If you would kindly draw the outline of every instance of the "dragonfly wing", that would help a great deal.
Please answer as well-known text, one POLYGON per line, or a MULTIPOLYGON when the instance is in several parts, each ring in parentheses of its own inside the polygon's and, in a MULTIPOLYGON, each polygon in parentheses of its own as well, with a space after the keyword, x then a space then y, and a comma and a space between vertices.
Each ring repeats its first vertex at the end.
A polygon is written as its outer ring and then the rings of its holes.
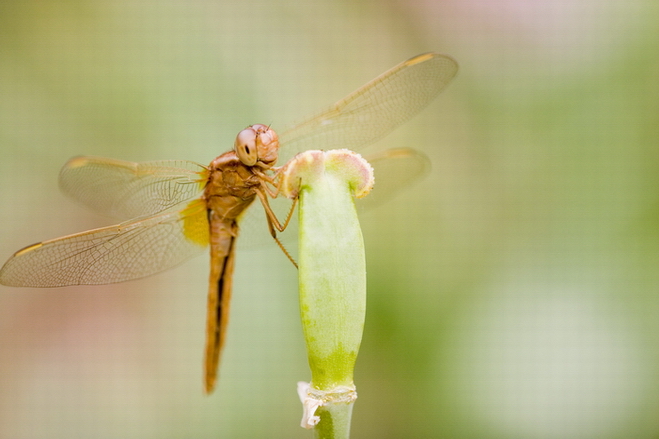
POLYGON ((60 187, 64 193, 97 212, 122 220, 151 215, 168 209, 176 205, 199 195, 207 180, 208 174, 207 168, 194 162, 184 161, 159 161, 139 163, 96 157, 77 157, 68 161, 61 170, 59 178, 60 187))
POLYGON ((375 181, 372 191, 365 197, 357 201, 357 206, 360 211, 367 210, 387 202, 403 191, 407 190, 428 174, 431 168, 431 161, 426 155, 419 151, 409 148, 395 148, 368 155, 364 158, 373 166, 375 181))
POLYGON ((457 72, 458 67, 456 62, 448 56, 434 53, 426 53, 410 59, 394 67, 349 95, 321 113, 302 122, 280 134, 279 138, 282 149, 281 156, 285 161, 302 150, 345 148, 356 150, 379 139, 416 114, 434 99, 446 86, 457 72))
POLYGON ((15 253, 0 270, 0 283, 9 286, 38 287, 53 287, 75 285, 107 284, 141 278, 173 267, 202 251, 208 244, 208 223, 205 204, 199 199, 179 211, 169 211, 153 216, 67 236, 32 245, 15 253))

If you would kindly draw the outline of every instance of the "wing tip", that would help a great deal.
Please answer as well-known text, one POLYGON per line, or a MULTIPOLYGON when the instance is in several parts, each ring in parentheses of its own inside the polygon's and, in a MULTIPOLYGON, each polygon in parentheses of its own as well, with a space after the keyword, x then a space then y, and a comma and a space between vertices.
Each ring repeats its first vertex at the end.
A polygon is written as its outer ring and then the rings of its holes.
POLYGON ((452 57, 448 55, 434 52, 425 52, 427 53, 420 54, 413 57, 404 62, 404 65, 407 67, 413 66, 433 59, 440 60, 453 65, 454 69, 453 75, 451 77, 455 76, 459 67, 459 65, 456 60, 452 57))
POLYGON ((25 247, 19 250, 14 253, 13 257, 18 257, 24 254, 34 250, 43 246, 43 242, 39 242, 25 247))
POLYGON ((63 167, 63 168, 74 169, 82 167, 86 165, 89 161, 89 157, 85 156, 77 156, 68 160, 63 167))

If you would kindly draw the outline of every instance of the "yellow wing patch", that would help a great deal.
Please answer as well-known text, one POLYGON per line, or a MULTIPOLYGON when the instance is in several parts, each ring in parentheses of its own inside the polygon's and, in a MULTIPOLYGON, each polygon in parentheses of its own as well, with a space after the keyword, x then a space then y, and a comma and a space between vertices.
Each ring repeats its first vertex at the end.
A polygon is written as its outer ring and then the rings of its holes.
POLYGON ((197 199, 190 202, 185 209, 181 210, 180 214, 183 220, 183 231, 186 238, 191 242, 203 247, 209 245, 209 225, 207 215, 207 210, 205 202, 201 199, 197 199))

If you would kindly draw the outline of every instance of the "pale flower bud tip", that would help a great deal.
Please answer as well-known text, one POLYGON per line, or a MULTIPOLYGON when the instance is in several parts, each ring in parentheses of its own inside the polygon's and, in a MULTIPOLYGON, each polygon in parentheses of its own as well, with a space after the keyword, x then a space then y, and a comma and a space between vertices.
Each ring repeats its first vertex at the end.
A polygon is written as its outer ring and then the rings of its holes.
POLYGON ((374 186, 374 175, 372 166, 361 155, 346 149, 326 151, 312 150, 300 153, 283 166, 284 170, 282 176, 283 181, 282 192, 287 198, 296 198, 299 192, 300 184, 316 178, 330 168, 335 169, 345 179, 356 198, 361 198, 367 195, 374 186))

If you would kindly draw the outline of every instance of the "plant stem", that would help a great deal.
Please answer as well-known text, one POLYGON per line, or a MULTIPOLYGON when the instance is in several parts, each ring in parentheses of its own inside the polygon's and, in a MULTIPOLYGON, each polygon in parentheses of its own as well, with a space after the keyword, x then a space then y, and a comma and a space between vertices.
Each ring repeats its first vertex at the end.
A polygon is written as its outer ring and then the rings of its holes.
POLYGON ((352 409, 356 395, 353 379, 354 367, 362 337, 365 316, 366 296, 366 279, 364 246, 353 197, 365 195, 372 185, 372 168, 360 156, 345 150, 325 152, 311 151, 299 156, 287 165, 282 189, 288 197, 299 197, 299 281, 300 309, 312 378, 309 387, 299 391, 305 407, 306 428, 315 426, 315 437, 319 439, 348 439, 352 409))

